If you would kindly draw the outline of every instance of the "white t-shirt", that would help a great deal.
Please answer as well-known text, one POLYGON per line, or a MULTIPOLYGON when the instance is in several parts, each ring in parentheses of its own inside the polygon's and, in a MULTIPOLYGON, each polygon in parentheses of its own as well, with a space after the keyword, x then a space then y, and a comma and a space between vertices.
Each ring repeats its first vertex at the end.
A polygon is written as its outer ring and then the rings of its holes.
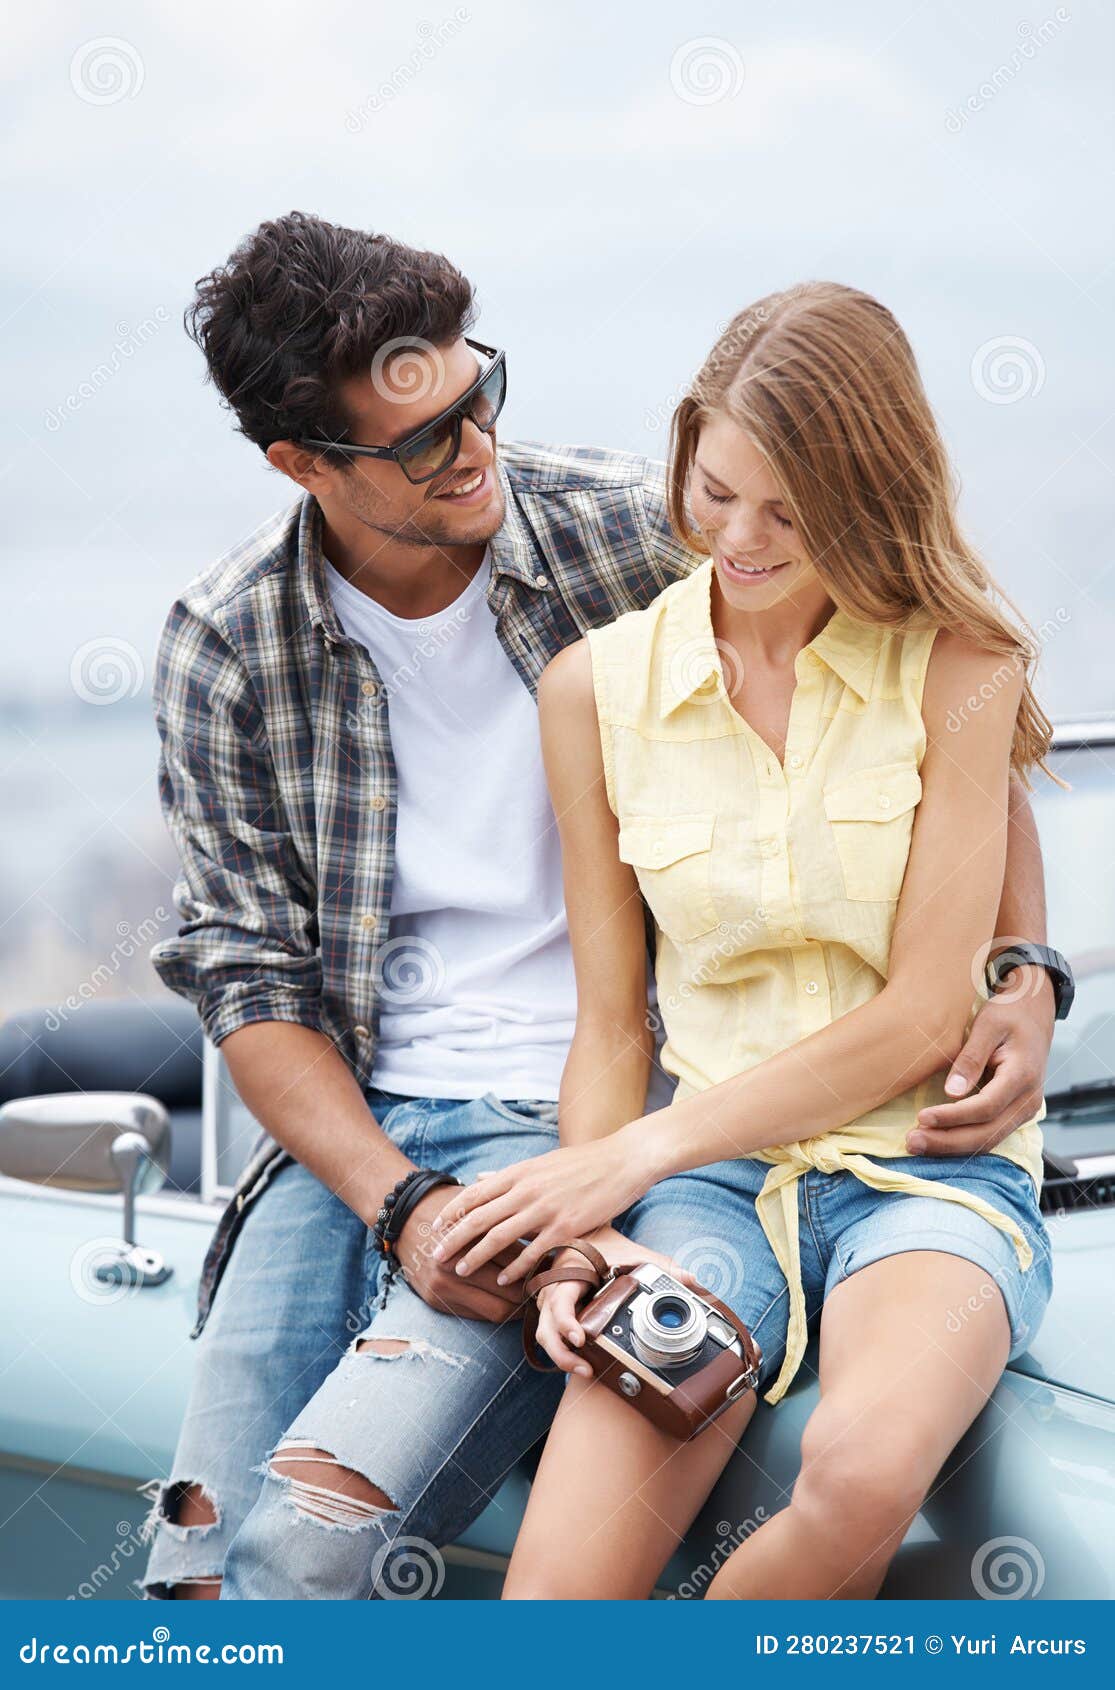
POLYGON ((437 615, 417 620, 397 617, 325 565, 333 602, 344 631, 366 647, 384 683, 398 784, 396 852, 388 939, 380 957, 384 984, 373 1084, 408 1096, 555 1100, 575 1021, 575 984, 563 896, 559 842, 542 763, 536 705, 499 642, 486 595, 491 565, 488 556, 458 599, 437 615))

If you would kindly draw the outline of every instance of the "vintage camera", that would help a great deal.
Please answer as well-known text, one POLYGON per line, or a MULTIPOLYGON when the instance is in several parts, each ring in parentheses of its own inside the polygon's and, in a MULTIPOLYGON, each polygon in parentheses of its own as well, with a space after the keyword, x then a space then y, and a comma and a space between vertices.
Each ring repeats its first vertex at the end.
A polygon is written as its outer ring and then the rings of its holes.
POLYGON ((712 1293, 692 1291, 654 1263, 644 1263, 618 1269, 579 1310, 577 1318, 587 1337, 582 1351, 600 1382, 623 1397, 665 1431, 683 1440, 691 1439, 756 1383, 762 1354, 747 1328, 712 1293))

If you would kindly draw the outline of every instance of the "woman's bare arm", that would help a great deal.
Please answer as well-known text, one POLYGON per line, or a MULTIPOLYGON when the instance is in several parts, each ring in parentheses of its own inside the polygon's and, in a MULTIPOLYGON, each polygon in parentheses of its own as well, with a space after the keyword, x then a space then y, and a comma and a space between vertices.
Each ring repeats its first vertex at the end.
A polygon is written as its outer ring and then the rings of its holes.
POLYGON ((608 805, 588 642, 583 639, 557 656, 543 675, 538 694, 543 755, 561 841, 565 895, 577 989, 577 1023, 561 1082, 559 1114, 562 1143, 576 1143, 601 1137, 643 1114, 654 1041, 648 1026, 646 986, 647 960, 644 910, 634 872, 618 855, 618 821, 608 805))

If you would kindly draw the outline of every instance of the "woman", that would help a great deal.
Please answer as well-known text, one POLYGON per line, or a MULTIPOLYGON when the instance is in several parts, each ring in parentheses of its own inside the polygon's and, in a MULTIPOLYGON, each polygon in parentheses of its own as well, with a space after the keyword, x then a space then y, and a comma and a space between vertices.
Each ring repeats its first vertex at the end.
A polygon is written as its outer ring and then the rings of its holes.
MULTIPOLYGON (((693 1191, 734 1193, 735 1284, 721 1291, 764 1349, 760 1387, 777 1403, 800 1366, 810 1319, 820 1314, 820 1400, 803 1433, 801 1472, 789 1503, 736 1549, 709 1587, 713 1597, 871 1597, 943 1462, 1039 1322, 1050 1292, 1049 1246, 1039 1213, 1040 1131, 1032 1121, 966 1164, 908 1154, 906 1140, 962 1042, 1003 885, 1009 774, 1042 762, 1050 730, 1029 686, 1032 646, 1000 607, 985 568, 958 532, 948 463, 905 335, 878 302, 845 287, 815 283, 761 301, 726 330, 675 416, 670 471, 671 517, 707 560, 648 607, 590 635, 551 664, 539 695, 546 760, 561 833, 579 992, 578 1027, 561 1088, 562 1149, 480 1180, 446 1211, 446 1254, 468 1246, 462 1272, 527 1237, 507 1277, 532 1272, 545 1249, 591 1230, 611 1260, 637 1255, 622 1229, 646 1235, 648 1213, 682 1213, 693 1191), (649 1058, 640 891, 655 918, 664 1067, 679 1080, 671 1107, 643 1117, 649 1058)), ((646 1595, 754 1407, 754 1396, 687 1446, 674 1445, 620 1399, 591 1385, 572 1285, 541 1293, 540 1339, 571 1378, 543 1458, 506 1584, 508 1596, 646 1595)))

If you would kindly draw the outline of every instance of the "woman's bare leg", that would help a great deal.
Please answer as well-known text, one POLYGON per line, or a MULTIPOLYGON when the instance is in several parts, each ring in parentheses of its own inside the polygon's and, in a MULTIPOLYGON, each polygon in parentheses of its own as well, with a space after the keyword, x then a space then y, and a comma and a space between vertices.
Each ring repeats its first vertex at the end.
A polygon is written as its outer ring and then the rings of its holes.
POLYGON ((504 1586, 505 1599, 641 1599, 649 1596, 661 1571, 723 1469, 754 1409, 753 1392, 686 1445, 654 1428, 646 1419, 600 1384, 572 1377, 548 1438, 504 1586))
POLYGON ((1009 1351, 1009 1324, 1001 1296, 984 1269, 960 1257, 933 1251, 917 1251, 884 1258, 840 1283, 824 1305, 821 1329, 821 1399, 803 1433, 801 1470, 789 1506, 761 1526, 732 1554, 709 1587, 710 1598, 866 1598, 876 1595, 888 1565, 948 1455, 987 1400, 1004 1369, 1009 1351), (950 1309, 977 1310, 959 1323, 947 1320, 950 1309))

